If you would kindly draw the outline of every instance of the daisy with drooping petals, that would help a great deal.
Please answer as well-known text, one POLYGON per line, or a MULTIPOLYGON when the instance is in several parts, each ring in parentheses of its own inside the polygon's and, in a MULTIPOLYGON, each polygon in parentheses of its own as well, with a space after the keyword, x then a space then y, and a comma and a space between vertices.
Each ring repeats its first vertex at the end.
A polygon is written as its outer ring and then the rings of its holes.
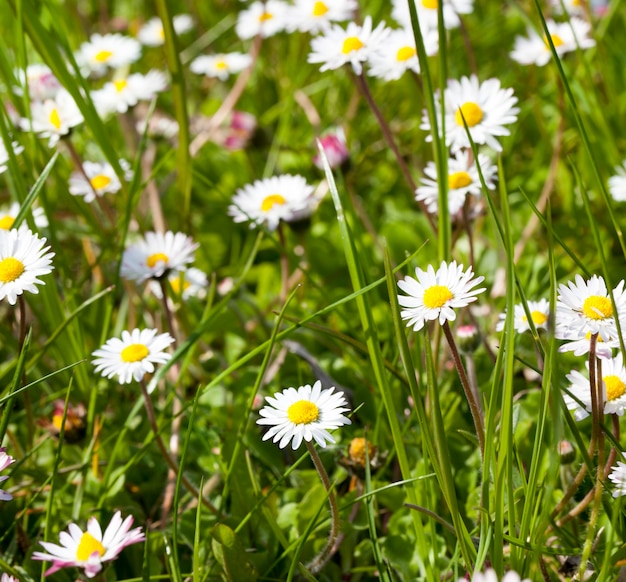
MULTIPOLYGON (((443 7, 443 13, 444 27, 449 30, 458 27, 460 24, 459 14, 468 14, 472 13, 474 0, 444 0, 443 7)), ((438 29, 438 0, 415 0, 415 6, 421 29, 438 29)), ((392 16, 401 26, 411 29, 412 26, 409 7, 406 0, 393 0, 392 16)))
POLYGON ((172 271, 180 270, 193 261, 193 256, 199 245, 188 236, 183 233, 174 233, 169 230, 165 233, 157 232, 148 232, 143 239, 129 246, 124 252, 122 260, 121 273, 122 277, 140 283, 150 278, 159 278, 172 271))
POLYGON ((112 113, 125 113, 130 107, 134 107, 140 101, 150 101, 167 87, 167 80, 165 74, 156 70, 152 70, 145 74, 135 73, 123 78, 119 78, 106 84, 100 89, 91 93, 95 107, 101 117, 105 117, 112 113))
MULTIPOLYGON (((499 578, 494 569, 489 568, 484 573, 476 572, 472 575, 470 582, 498 582, 499 578)), ((520 575, 514 571, 508 571, 499 582, 531 582, 530 579, 521 580, 520 575)), ((467 582, 467 578, 459 578, 457 582, 467 582)))
POLYGON ((357 8, 357 4, 356 0, 296 0, 294 6, 290 8, 287 14, 287 30, 290 32, 297 30, 301 32, 309 32, 313 34, 320 32, 333 22, 339 22, 353 19, 354 13, 357 8))
MULTIPOLYGON (((160 46, 164 44, 165 37, 164 33, 163 24, 160 18, 154 17, 147 21, 139 30, 137 34, 137 38, 142 45, 153 47, 160 46)), ((180 14, 173 17, 172 22, 174 30, 178 36, 189 31, 193 28, 193 18, 188 14, 180 14)))
POLYGON ((264 2, 258 1, 254 2, 246 9, 239 13, 235 29, 238 36, 241 40, 251 39, 259 34, 265 38, 270 37, 284 30, 286 25, 286 17, 289 5, 281 0, 268 0, 264 2))
MULTIPOLYGON (((549 318, 549 312, 550 308, 548 299, 541 299, 538 301, 527 301, 527 306, 531 316, 534 325, 537 330, 542 329, 547 329, 549 318)), ((530 330, 528 318, 522 304, 518 304, 514 306, 514 329, 519 333, 523 333, 530 330)), ((503 331, 506 319, 506 312, 499 315, 499 321, 496 326, 496 331, 503 331)))
POLYGON ((297 449, 304 440, 308 442, 315 441, 322 447, 326 447, 326 442, 336 442, 327 431, 352 423, 343 413, 349 412, 343 392, 334 392, 334 387, 323 390, 319 380, 314 383, 313 388, 309 385, 302 386, 297 389, 290 387, 276 394, 272 397, 266 397, 267 405, 258 412, 263 418, 257 419, 257 424, 271 427, 263 436, 264 441, 271 438, 281 449, 286 447, 290 440, 293 450, 297 449))
POLYGON ((128 384, 133 380, 140 382, 146 373, 153 373, 155 369, 154 364, 161 364, 167 362, 172 355, 165 351, 174 340, 169 333, 157 334, 157 329, 148 329, 140 330, 136 328, 131 331, 123 330, 121 339, 112 337, 100 348, 92 353, 95 370, 107 378, 111 378, 117 375, 120 384, 128 384))
MULTIPOLYGON (((513 89, 502 89, 499 79, 492 78, 480 84, 476 76, 462 77, 460 81, 449 79, 445 94, 445 142, 454 152, 464 148, 471 148, 464 123, 464 119, 475 144, 484 144, 499 152, 502 148, 496 137, 509 135, 510 131, 503 126, 516 122, 519 109, 515 105, 518 100, 513 94, 513 89)), ((431 132, 430 122, 425 111, 420 128, 431 132)), ((435 101, 436 109, 440 108, 438 96, 435 101)), ((432 141, 432 136, 428 135, 427 141, 432 141)), ((440 118, 440 110, 436 114, 440 118)))
MULTIPOLYGON (((459 152, 448 159, 448 211, 452 216, 463 208, 467 195, 480 196, 482 188, 477 166, 469 152, 459 152)), ((424 171, 425 176, 420 180, 421 184, 416 191, 416 200, 424 202, 429 212, 434 213, 438 211, 438 203, 439 193, 436 164, 430 161, 424 171)), ((497 176, 497 167, 491 163, 489 157, 483 154, 479 154, 478 161, 487 188, 492 191, 495 187, 494 180, 497 176)))
MULTIPOLYGON (((613 483, 616 486, 611 496, 617 497, 626 495, 626 463, 617 460, 617 464, 611 467, 612 471, 608 477, 613 483)), ((622 456, 626 459, 626 453, 622 452, 622 456)))
POLYGON ((446 321, 453 321, 457 318, 453 308, 463 307, 476 300, 476 296, 486 288, 472 289, 484 280, 483 276, 473 278, 474 274, 471 267, 466 271, 454 261, 448 264, 444 260, 436 272, 431 264, 426 271, 416 267, 416 279, 408 276, 398 283, 398 287, 408 295, 398 295, 398 301, 401 306, 407 308, 401 311, 401 318, 408 320, 407 327, 413 327, 414 332, 422 329, 427 321, 438 320, 441 325, 446 321))
MULTIPOLYGON (((579 18, 571 18, 569 22, 557 23, 551 20, 546 22, 555 49, 559 57, 578 48, 583 49, 595 46, 595 41, 589 37, 592 28, 589 23, 579 18)), ((530 28, 527 37, 517 37, 510 57, 522 65, 534 64, 538 66, 544 66, 552 59, 552 53, 550 47, 544 35, 540 35, 530 28)))
POLYGON ((92 578, 102 571, 105 562, 114 560, 126 546, 146 540, 141 527, 130 529, 133 523, 133 517, 129 516, 122 520, 119 510, 112 518, 103 535, 100 525, 95 517, 88 519, 87 529, 84 533, 77 524, 71 523, 67 532, 61 532, 59 537, 61 545, 54 544, 49 542, 39 542, 47 552, 34 552, 32 558, 36 560, 53 561, 52 567, 43 574, 47 576, 65 567, 74 567, 83 568, 86 578, 92 578))
POLYGON ((312 50, 307 59, 309 63, 321 63, 320 71, 337 69, 349 62, 357 75, 361 75, 363 63, 368 59, 372 52, 378 50, 391 31, 382 22, 373 30, 371 17, 367 16, 362 26, 350 21, 345 29, 338 25, 332 25, 325 29, 321 35, 312 39, 311 44, 312 50))
MULTIPOLYGON (((21 206, 16 202, 9 205, 0 207, 0 230, 8 230, 12 229, 16 218, 18 216, 21 206)), ((31 208, 33 220, 37 228, 48 228, 49 222, 42 207, 31 208)), ((23 221, 20 225, 20 229, 28 229, 27 221, 23 221)))
MULTIPOLYGON (((203 297, 206 293, 206 289, 208 285, 208 279, 206 273, 196 268, 192 267, 187 269, 170 273, 168 276, 168 281, 176 298, 180 297, 183 301, 192 297, 203 297)), ((149 284, 150 289, 157 298, 162 299, 162 289, 159 281, 151 280, 149 284)))
MULTIPOLYGON (((122 185, 113 168, 109 163, 85 161, 83 164, 84 173, 78 171, 71 174, 69 181, 69 193, 75 196, 83 196, 85 201, 89 203, 95 200, 96 196, 100 197, 107 193, 116 193, 121 189, 122 185)), ((120 160, 120 165, 125 172, 125 179, 129 180, 131 176, 130 166, 126 160, 120 160)))
POLYGON ((137 61, 141 54, 141 44, 133 38, 117 33, 101 35, 96 33, 92 35, 88 42, 83 43, 75 55, 77 63, 88 72, 98 75, 104 74, 108 68, 115 69, 129 65, 137 61))
POLYGON ((0 230, 0 300, 6 298, 12 306, 16 304, 18 295, 20 296, 26 291, 37 294, 38 290, 36 286, 45 283, 37 277, 50 273, 53 269, 51 262, 54 253, 48 252, 50 247, 45 246, 46 238, 40 238, 29 230, 25 229, 0 230))
POLYGON ((616 168, 616 175, 609 178, 608 182, 609 192, 612 198, 617 202, 622 202, 626 201, 626 161, 624 161, 622 165, 616 168))
MULTIPOLYGON (((6 453, 6 448, 2 447, 0 450, 0 471, 2 471, 15 462, 15 459, 6 453)), ((8 501, 12 499, 12 495, 5 491, 0 488, 0 501, 8 501)), ((7 480, 10 477, 6 475, 4 476, 0 476, 0 483, 7 480)))
MULTIPOLYGON (((555 332, 555 337, 566 342, 559 347, 559 353, 572 352, 576 356, 582 356, 588 354, 590 350, 590 344, 591 334, 589 331, 585 332, 582 330, 573 330, 557 325, 555 332)), ((619 348, 619 339, 616 337, 612 339, 604 339, 601 334, 598 334, 595 349, 596 357, 603 359, 609 359, 613 357, 613 350, 619 348)))
POLYGON ((248 67, 252 62, 250 55, 237 52, 232 53, 209 55, 202 55, 193 60, 190 65, 191 72, 217 78, 223 81, 227 79, 230 75, 239 73, 248 67))
POLYGON ((299 220, 310 215, 317 203, 314 197, 314 187, 308 184, 303 176, 295 175, 282 175, 256 181, 247 185, 237 191, 227 212, 236 223, 251 221, 250 228, 265 224, 269 230, 276 230, 281 219, 288 222, 299 220))

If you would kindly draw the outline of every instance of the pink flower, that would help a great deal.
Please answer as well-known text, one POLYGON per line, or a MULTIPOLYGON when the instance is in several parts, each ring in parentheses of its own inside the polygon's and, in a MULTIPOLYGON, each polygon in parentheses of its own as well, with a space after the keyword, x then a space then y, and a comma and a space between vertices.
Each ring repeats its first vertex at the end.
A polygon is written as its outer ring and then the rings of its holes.
MULTIPOLYGON (((6 454, 6 448, 0 448, 0 472, 16 461, 12 457, 6 454)), ((0 501, 7 501, 12 499, 12 495, 5 491, 0 488, 0 501)), ((0 482, 7 480, 10 476, 0 476, 0 482)))
MULTIPOLYGON (((349 158, 349 152, 347 148, 345 134, 343 129, 339 128, 327 133, 319 139, 329 163, 330 167, 333 169, 337 168, 344 164, 349 158)), ((318 152, 313 158, 313 162, 318 168, 323 169, 321 157, 318 152)))

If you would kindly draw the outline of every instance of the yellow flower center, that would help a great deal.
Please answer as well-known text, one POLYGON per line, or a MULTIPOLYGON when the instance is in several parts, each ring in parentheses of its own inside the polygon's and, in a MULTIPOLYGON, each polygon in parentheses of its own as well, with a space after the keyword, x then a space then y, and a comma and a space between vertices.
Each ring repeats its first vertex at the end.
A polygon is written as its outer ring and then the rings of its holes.
POLYGON ((261 207, 262 212, 269 212, 276 204, 280 205, 284 205, 286 202, 285 198, 279 194, 272 194, 264 198, 262 202, 261 207))
POLYGON ((76 559, 79 561, 87 561, 92 554, 97 552, 99 556, 103 556, 106 550, 102 544, 89 533, 85 532, 82 536, 76 551, 76 559))
POLYGON ((618 376, 614 375, 604 376, 603 380, 605 384, 606 390, 606 396, 608 401, 614 400, 622 396, 626 391, 626 385, 618 376))
POLYGON ((259 17, 259 21, 262 22, 267 21, 273 18, 273 16, 271 13, 267 12, 263 12, 259 17))
POLYGON ((328 12, 328 8, 326 4, 324 2, 318 1, 314 3, 313 12, 313 16, 317 17, 322 16, 328 12))
POLYGON ((365 46, 363 42, 357 37, 353 36, 354 37, 348 37, 344 40, 342 48, 342 54, 348 54, 355 51, 359 50, 365 46))
POLYGON ((423 300, 424 306, 430 309, 434 309, 444 307, 445 303, 454 298, 454 296, 447 286, 434 285, 425 290, 423 300))
POLYGON ((11 229, 15 220, 13 216, 7 215, 5 215, 0 218, 0 229, 7 230, 11 229))
POLYGON ((319 417, 319 408, 314 403, 307 400, 301 400, 290 405, 287 411, 287 414, 290 421, 295 424, 308 424, 316 421, 319 417))
POLYGON ((170 284, 174 293, 179 296, 184 290, 188 289, 191 285, 188 280, 183 280, 182 274, 181 276, 175 278, 170 280, 170 284))
POLYGON ((438 0, 422 0, 422 5, 424 8, 436 10, 438 7, 438 0))
POLYGON ((462 127, 464 126, 463 121, 463 116, 468 127, 473 127, 482 121, 484 115, 482 110, 479 105, 473 102, 466 102, 458 109, 455 115, 455 119, 457 124, 462 127))
POLYGON ((49 118, 49 122, 58 130, 60 130, 61 126, 61 122, 59 114, 57 109, 55 107, 50 113, 49 118))
MULTIPOLYGON (((585 339, 588 340, 590 340, 592 335, 590 331, 588 331, 585 335, 585 339)), ((598 333, 596 342, 604 342, 604 341, 600 334, 599 335, 598 333)))
MULTIPOLYGON (((564 42, 561 37, 555 34, 554 35, 550 35, 550 37, 555 48, 557 48, 562 45, 564 44, 564 42)), ((545 35, 544 36, 544 42, 547 50, 550 50, 550 46, 548 41, 545 35)))
POLYGON ((104 63, 104 62, 108 61, 113 54, 113 52, 111 51, 102 50, 97 53, 94 58, 98 62, 104 63))
MULTIPOLYGON (((547 321, 548 317, 544 313, 535 310, 531 312, 531 316, 533 323, 537 326, 543 325, 547 321)), ((528 321, 527 315, 522 315, 521 319, 524 323, 528 321)))
POLYGON ((406 46, 401 48, 397 51, 396 60, 399 62, 405 62, 407 61, 416 55, 416 51, 414 47, 406 46))
POLYGON ((467 186, 472 183, 472 179, 468 173, 462 171, 453 173, 448 176, 448 185, 450 190, 460 189, 467 186))
POLYGON ((120 79, 113 81, 114 86, 117 92, 119 93, 123 91, 126 88, 127 84, 127 80, 125 79, 120 79))
POLYGON ((143 344, 131 344, 122 350, 120 355, 123 362, 128 363, 138 362, 141 361, 149 355, 149 351, 147 347, 143 344))
POLYGON ((370 461, 374 454, 374 446, 363 437, 357 437, 352 440, 349 446, 348 455, 351 460, 364 467, 366 460, 366 445, 367 447, 367 451, 370 461))
POLYGON ((587 318, 595 320, 604 319, 613 316, 613 309, 609 298, 598 296, 590 296, 583 301, 582 312, 587 318))
POLYGON ((7 283, 14 281, 20 277, 25 270, 24 264, 19 260, 13 257, 10 257, 0 260, 0 282, 7 283))
POLYGON ((215 68, 219 70, 222 70, 227 68, 227 64, 226 63, 224 60, 219 60, 215 62, 215 68))
POLYGON ((162 262, 166 263, 170 260, 167 255, 163 253, 154 253, 148 257, 146 263, 149 268, 154 268, 158 262, 162 262))
POLYGON ((100 174, 93 177, 90 181, 91 186, 96 190, 104 188, 110 184, 111 180, 108 176, 100 174))

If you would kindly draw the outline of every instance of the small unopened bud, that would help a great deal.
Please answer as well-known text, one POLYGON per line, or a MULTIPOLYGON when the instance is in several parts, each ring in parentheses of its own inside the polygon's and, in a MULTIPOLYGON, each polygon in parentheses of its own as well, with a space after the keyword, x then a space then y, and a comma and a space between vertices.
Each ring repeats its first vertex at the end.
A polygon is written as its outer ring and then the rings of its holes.
POLYGON ((375 453, 375 447, 363 437, 357 437, 352 439, 349 446, 348 454, 351 461, 365 468, 366 458, 366 445, 367 447, 367 455, 371 462, 375 453))
POLYGON ((576 452, 573 446, 570 442, 566 440, 561 440, 558 445, 558 451, 560 458, 560 464, 565 465, 571 464, 575 460, 576 456, 576 452))
POLYGON ((458 347, 461 353, 468 355, 472 354, 479 348, 481 341, 481 336, 477 327, 473 325, 462 325, 457 328, 456 332, 458 347))
MULTIPOLYGON (((344 130, 340 128, 327 133, 319 139, 330 166, 333 169, 340 167, 349 160, 349 152, 347 148, 344 130)), ((316 154, 313 159, 314 163, 318 168, 323 169, 323 165, 319 154, 316 154)))

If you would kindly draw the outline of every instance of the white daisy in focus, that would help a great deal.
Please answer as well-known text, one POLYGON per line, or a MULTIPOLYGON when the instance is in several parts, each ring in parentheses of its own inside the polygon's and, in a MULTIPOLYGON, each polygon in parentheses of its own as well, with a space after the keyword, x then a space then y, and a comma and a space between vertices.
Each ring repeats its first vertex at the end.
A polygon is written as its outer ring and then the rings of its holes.
POLYGON ((309 63, 321 63, 320 72, 341 68, 344 64, 351 64, 354 71, 358 76, 362 73, 363 63, 368 60, 372 52, 379 50, 382 45, 386 40, 391 31, 386 27, 383 21, 373 30, 371 17, 367 16, 362 26, 350 21, 345 29, 338 25, 331 25, 323 31, 321 35, 311 40, 311 51, 307 58, 309 63))
MULTIPOLYGON (((498 152, 503 150, 496 137, 509 135, 510 131, 503 126, 516 122, 519 109, 514 105, 519 101, 513 94, 513 89, 502 89, 499 79, 492 78, 482 83, 473 75, 469 77, 462 77, 460 81, 449 79, 445 94, 445 143, 454 152, 464 148, 469 150, 470 144, 464 124, 464 118, 474 143, 479 145, 485 144, 498 152)), ((430 122, 425 111, 420 128, 431 132, 430 122)), ((435 101, 438 119, 440 117, 440 100, 438 95, 435 101)), ((432 135, 428 135, 426 141, 432 141, 432 135)))
MULTIPOLYGON (((369 68, 368 75, 388 81, 399 79, 408 69, 416 73, 420 73, 420 68, 412 29, 398 29, 390 32, 385 42, 379 45, 378 49, 372 52, 368 57, 369 68)), ((423 38, 427 56, 434 56, 438 50, 438 34, 436 30, 428 30, 423 38)))
MULTIPOLYGON (((543 298, 538 301, 527 301, 527 306, 531 316, 533 324, 537 330, 542 329, 547 329, 549 320, 550 307, 548 300, 543 298)), ((529 320, 522 304, 518 304, 514 306, 514 329, 519 333, 523 333, 530 330, 529 320)), ((499 315, 499 321, 496 326, 496 331, 501 331, 505 328, 506 312, 499 315)))
POLYGON ((608 183, 609 192, 612 198, 617 202, 622 202, 626 201, 626 161, 624 161, 622 165, 616 168, 616 175, 609 178, 608 183))
POLYGON ((115 559, 126 546, 146 540, 140 527, 130 530, 133 523, 133 517, 129 516, 122 520, 119 510, 112 518, 103 535, 100 525, 95 517, 88 519, 87 529, 84 533, 77 524, 69 523, 68 532, 61 532, 59 537, 61 545, 48 542, 39 542, 47 552, 34 552, 32 558, 36 560, 53 561, 52 566, 43 574, 47 576, 65 567, 76 567, 84 569, 84 573, 87 578, 93 578, 103 570, 104 563, 115 559))
POLYGON ((295 0, 294 6, 290 8, 287 14, 287 31, 292 32, 297 30, 301 32, 307 32, 315 34, 323 30, 331 23, 352 20, 355 12, 358 7, 356 0, 295 0))
MULTIPOLYGON (((0 206, 0 230, 8 230, 12 229, 21 207, 19 203, 14 202, 9 205, 0 206)), ((34 208, 31 206, 32 217, 35 225, 38 229, 47 228, 49 224, 43 208, 39 207, 34 208)), ((19 230, 25 229, 28 230, 27 222, 24 220, 20 225, 19 230)))
MULTIPOLYGON (((563 353, 568 352, 573 352, 573 355, 578 357, 588 354, 590 350, 590 346, 591 332, 582 330, 573 330, 557 325, 555 331, 555 337, 566 342, 559 347, 559 352, 563 353)), ((612 339, 605 339, 598 333, 595 351, 597 357, 603 359, 609 359, 613 357, 613 349, 619 349, 619 339, 616 337, 612 339)))
POLYGON ((257 1, 252 3, 248 8, 239 13, 235 29, 237 34, 240 39, 244 40, 253 38, 259 34, 265 38, 270 37, 284 30, 286 25, 286 18, 289 7, 289 5, 281 0, 268 0, 265 2, 257 1))
POLYGON ((568 15, 573 16, 585 16, 586 12, 586 8, 587 2, 584 0, 550 0, 550 3, 555 10, 559 14, 563 13, 563 7, 565 7, 565 11, 568 15))
POLYGON ((89 42, 84 42, 75 54, 76 62, 88 73, 93 73, 100 76, 106 72, 107 68, 116 69, 129 65, 137 61, 141 55, 141 44, 133 38, 117 33, 101 35, 96 33, 91 36, 89 42))
MULTIPOLYGON (((444 0, 443 7, 443 13, 444 27, 448 30, 456 28, 460 25, 460 21, 459 14, 468 14, 472 13, 474 0, 444 0)), ((438 0, 415 0, 415 6, 421 29, 438 29, 438 0)), ((410 13, 408 4, 406 0, 393 0, 392 16, 401 26, 411 29, 412 27, 410 13)))
MULTIPOLYGON (((569 22, 557 23, 552 20, 546 22, 555 49, 559 57, 578 48, 583 49, 595 46, 595 41, 589 37, 592 28, 589 23, 579 18, 571 18, 569 22)), ((534 64, 538 66, 544 66, 551 60, 552 54, 549 44, 544 35, 540 35, 532 29, 528 29, 528 37, 517 36, 514 47, 510 55, 514 60, 523 65, 534 64)))
MULTIPOLYGON (((160 18, 154 17, 141 26, 137 34, 137 38, 142 45, 153 47, 160 46, 164 44, 165 37, 164 33, 163 24, 160 18)), ((193 20, 190 14, 180 14, 173 17, 172 22, 174 30, 177 35, 183 34, 189 31, 193 28, 193 20)))
POLYGON ((140 101, 150 101, 155 98, 157 94, 165 90, 167 86, 167 79, 162 71, 152 70, 145 74, 135 73, 123 78, 119 78, 111 82, 107 82, 101 89, 93 91, 91 95, 96 109, 102 118, 112 113, 125 113, 130 107, 134 107, 140 101))
MULTIPOLYGON (((15 459, 6 453, 6 448, 2 447, 0 450, 0 471, 2 471, 8 467, 15 462, 15 459)), ((5 491, 0 488, 0 501, 8 501, 12 499, 12 495, 5 491)), ((6 475, 0 477, 0 483, 4 482, 10 477, 6 475)))
POLYGON ((27 83, 29 96, 32 101, 43 101, 47 99, 54 99, 57 93, 62 87, 58 80, 47 65, 35 63, 27 66, 26 71, 20 70, 16 70, 16 76, 22 86, 17 88, 15 92, 20 95, 24 94, 23 86, 27 83))
POLYGON ((344 414, 349 411, 343 392, 334 392, 334 387, 322 390, 321 383, 318 379, 312 387, 308 385, 302 386, 297 389, 290 387, 265 399, 268 404, 258 412, 262 418, 257 420, 257 424, 271 427, 263 436, 264 441, 271 438, 274 443, 278 443, 279 448, 284 448, 291 442, 292 449, 296 450, 301 444, 303 439, 307 442, 315 441, 322 447, 326 447, 326 442, 335 442, 328 431, 352 423, 344 414))
POLYGON ((275 230, 281 220, 291 222, 308 217, 317 205, 317 201, 314 197, 314 187, 308 184, 301 175, 282 175, 256 181, 243 187, 236 192, 228 209, 228 213, 236 223, 251 221, 250 228, 265 224, 269 230, 275 230))
POLYGON ((202 55, 193 60, 190 65, 190 69, 192 73, 218 78, 223 81, 227 79, 230 75, 237 74, 249 67, 252 62, 250 55, 237 52, 212 55, 202 55))
POLYGON ((50 247, 45 246, 46 239, 38 236, 26 228, 24 229, 0 230, 0 300, 6 298, 11 305, 15 305, 18 296, 20 296, 26 291, 37 294, 39 289, 35 286, 45 284, 38 277, 50 273, 53 269, 51 262, 54 253, 48 252, 50 247))
MULTIPOLYGON (((116 193, 121 189, 122 185, 113 168, 108 162, 98 162, 84 161, 83 166, 84 173, 77 170, 71 174, 69 181, 69 193, 75 196, 83 196, 86 203, 90 203, 96 199, 96 196, 100 197, 107 193, 116 193)), ((125 160, 120 160, 120 165, 125 173, 125 179, 129 180, 132 176, 129 163, 125 160)))
POLYGON ((175 233, 168 231, 164 233, 158 232, 149 232, 145 234, 144 238, 128 246, 122 256, 121 277, 140 283, 150 278, 159 278, 173 271, 181 270, 193 261, 193 256, 198 246, 191 238, 183 233, 175 233))
MULTIPOLYGON (((452 216, 463 208, 467 195, 481 196, 482 188, 476 163, 471 160, 471 152, 461 151, 448 159, 448 211, 452 216)), ((416 189, 416 201, 424 201, 429 212, 434 213, 438 212, 438 199, 439 195, 436 164, 430 161, 424 171, 424 177, 420 180, 421 185, 416 189)), ((487 188, 492 191, 495 187, 494 180, 497 176, 497 167, 491 163, 489 157, 483 154, 479 154, 478 161, 487 188)))
MULTIPOLYGON (((609 480, 612 481, 615 486, 612 496, 617 497, 626 495, 626 463, 617 460, 617 464, 611 467, 612 470, 608 477, 609 480)), ((622 451, 622 456, 626 459, 626 454, 622 451)))
MULTIPOLYGON (((192 297, 196 297, 201 298, 205 296, 208 283, 208 279, 206 273, 196 268, 192 267, 190 268, 173 272, 168 275, 167 280, 176 298, 180 298, 186 300, 192 297)), ((150 289, 155 296, 160 299, 163 297, 161 285, 158 281, 152 280, 149 283, 150 289)))
POLYGON ((31 119, 22 118, 19 124, 21 129, 37 133, 42 137, 49 137, 48 146, 53 147, 62 136, 68 135, 72 128, 82 123, 84 119, 76 103, 72 97, 65 89, 58 91, 54 99, 48 99, 42 102, 31 102, 31 119))
MULTIPOLYGON (((499 582, 499 580, 495 570, 489 568, 484 573, 476 572, 472 575, 470 582, 499 582)), ((501 578, 500 582, 532 582, 529 579, 521 580, 520 575, 514 571, 509 571, 501 578)), ((459 578, 457 582, 467 582, 467 578, 459 578)))
MULTIPOLYGON (((9 154, 5 146, 4 142, 0 139, 0 174, 5 172, 8 167, 9 158, 9 154)), ((22 153, 24 149, 20 144, 16 142, 11 142, 11 148, 14 155, 18 155, 22 153)))
POLYGON ((398 287, 408 295, 398 295, 398 304, 407 309, 401 310, 401 318, 408 320, 407 327, 412 327, 416 332, 422 329, 427 321, 438 320, 441 325, 446 321, 453 321, 457 318, 454 309, 463 307, 476 300, 476 296, 486 288, 472 289, 484 280, 483 275, 475 278, 471 266, 467 271, 463 271, 463 265, 457 265, 455 260, 448 264, 444 260, 436 272, 431 264, 425 272, 419 267, 415 269, 416 279, 409 276, 398 282, 398 287))

